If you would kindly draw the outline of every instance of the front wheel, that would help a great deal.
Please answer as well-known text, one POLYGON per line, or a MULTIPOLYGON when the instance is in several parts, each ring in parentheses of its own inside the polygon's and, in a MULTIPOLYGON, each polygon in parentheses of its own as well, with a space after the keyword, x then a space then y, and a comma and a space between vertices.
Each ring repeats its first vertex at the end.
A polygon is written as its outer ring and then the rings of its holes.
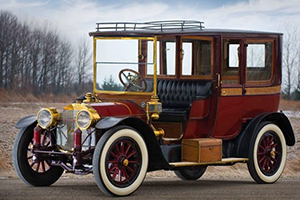
POLYGON ((286 143, 285 138, 280 128, 276 125, 270 122, 266 122, 259 125, 258 134, 254 135, 251 141, 249 151, 249 160, 247 164, 250 173, 253 179, 258 183, 273 183, 277 181, 280 177, 284 169, 286 161, 286 143))
MULTIPOLYGON (((51 165, 51 160, 46 156, 40 155, 36 162, 32 157, 37 155, 32 154, 33 146, 33 132, 34 126, 29 126, 31 127, 24 128, 20 131, 15 140, 12 153, 13 163, 14 168, 19 178, 29 185, 36 186, 48 186, 52 184, 58 180, 62 174, 64 170, 60 167, 54 166, 51 165)), ((50 139, 49 135, 44 131, 41 136, 41 146, 47 148, 50 144, 50 139)))
POLYGON ((113 196, 125 196, 131 194, 140 186, 144 179, 148 168, 148 153, 146 145, 141 135, 135 130, 127 126, 122 126, 113 128, 105 133, 99 141, 95 149, 93 157, 93 171, 96 182, 98 186, 105 194, 113 196))

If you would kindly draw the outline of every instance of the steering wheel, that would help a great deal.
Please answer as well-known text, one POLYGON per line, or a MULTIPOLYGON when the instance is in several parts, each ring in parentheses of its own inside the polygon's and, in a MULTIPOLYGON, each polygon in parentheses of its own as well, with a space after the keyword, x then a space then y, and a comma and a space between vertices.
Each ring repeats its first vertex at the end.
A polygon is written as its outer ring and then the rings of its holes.
POLYGON ((144 78, 142 78, 140 74, 137 72, 131 69, 124 69, 119 72, 119 79, 122 84, 125 87, 124 91, 139 91, 143 92, 146 91, 147 87, 147 83, 144 78))

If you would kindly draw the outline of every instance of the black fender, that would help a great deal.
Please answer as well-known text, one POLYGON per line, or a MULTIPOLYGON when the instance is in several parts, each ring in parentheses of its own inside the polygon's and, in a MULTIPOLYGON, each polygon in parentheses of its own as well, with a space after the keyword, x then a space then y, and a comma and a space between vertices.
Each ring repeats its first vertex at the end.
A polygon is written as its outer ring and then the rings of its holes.
POLYGON ((17 122, 15 126, 17 129, 21 129, 29 126, 33 124, 37 123, 37 119, 36 115, 30 115, 32 116, 27 116, 21 119, 17 122))
POLYGON ((149 125, 141 119, 134 117, 117 118, 115 117, 108 117, 99 121, 95 126, 98 129, 102 130, 106 130, 119 125, 126 125, 131 127, 137 130, 142 136, 143 137, 146 144, 148 150, 149 158, 148 171, 152 171, 162 169, 170 169, 172 168, 165 159, 163 155, 162 151, 153 131, 149 125))
POLYGON ((273 122, 275 124, 281 129, 285 137, 286 143, 289 146, 293 146, 295 143, 295 138, 293 130, 291 124, 289 120, 283 113, 276 112, 274 113, 264 113, 258 116, 251 120, 244 130, 237 138, 235 141, 235 148, 234 155, 238 157, 248 157, 248 154, 250 142, 253 135, 253 134, 257 133, 259 124, 262 122, 267 121, 273 122))

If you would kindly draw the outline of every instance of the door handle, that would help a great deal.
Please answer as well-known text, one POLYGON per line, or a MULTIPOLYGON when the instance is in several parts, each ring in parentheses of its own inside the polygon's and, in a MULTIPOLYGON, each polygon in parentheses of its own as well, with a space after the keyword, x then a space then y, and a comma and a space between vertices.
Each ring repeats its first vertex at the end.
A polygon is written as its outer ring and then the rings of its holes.
POLYGON ((217 89, 220 88, 221 82, 221 77, 219 73, 216 73, 217 77, 217 86, 216 87, 217 89))

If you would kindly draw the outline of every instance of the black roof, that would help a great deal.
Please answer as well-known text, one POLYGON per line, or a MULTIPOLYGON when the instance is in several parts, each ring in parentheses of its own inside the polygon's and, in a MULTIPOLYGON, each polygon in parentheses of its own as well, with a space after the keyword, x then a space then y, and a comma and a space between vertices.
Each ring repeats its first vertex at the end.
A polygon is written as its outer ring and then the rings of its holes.
POLYGON ((206 29, 204 26, 204 22, 197 21, 193 20, 173 20, 169 21, 157 21, 138 23, 140 22, 114 22, 96 23, 96 32, 89 32, 90 36, 145 36, 168 35, 200 35, 237 34, 266 35, 282 35, 282 33, 272 32, 257 31, 247 30, 223 29, 206 29))

